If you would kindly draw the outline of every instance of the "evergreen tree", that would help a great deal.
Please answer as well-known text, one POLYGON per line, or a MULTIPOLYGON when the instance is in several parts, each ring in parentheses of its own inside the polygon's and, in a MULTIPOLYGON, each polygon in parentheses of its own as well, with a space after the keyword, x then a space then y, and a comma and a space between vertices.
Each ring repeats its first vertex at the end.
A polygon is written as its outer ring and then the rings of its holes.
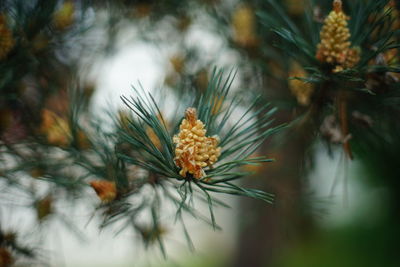
MULTIPOLYGON (((395 247, 400 235, 396 229, 399 219, 399 165, 396 154, 400 147, 399 100, 399 2, 386 0, 308 0, 298 1, 254 0, 230 2, 215 0, 166 1, 118 0, 111 1, 45 0, 5 0, 0 2, 0 180, 2 205, 7 211, 21 204, 20 196, 30 201, 22 204, 36 213, 38 226, 56 216, 69 223, 69 219, 55 208, 57 203, 85 201, 96 193, 99 205, 93 212, 102 219, 101 228, 117 225, 121 229, 134 229, 146 247, 157 243, 163 255, 167 255, 164 239, 166 222, 160 217, 166 205, 175 206, 174 217, 182 229, 190 249, 194 247, 185 218, 190 216, 209 224, 216 230, 224 227, 215 221, 214 207, 227 205, 217 195, 244 196, 242 203, 237 252, 226 264, 232 266, 396 266, 395 247), (93 113, 91 100, 95 87, 82 71, 82 65, 94 63, 94 59, 110 57, 119 50, 118 41, 128 26, 136 29, 135 38, 162 48, 173 44, 178 52, 169 57, 170 69, 166 71, 163 88, 152 94, 140 86, 134 86, 130 95, 120 96, 126 108, 117 113, 110 111, 108 120, 112 125, 105 126, 105 119, 93 113), (330 232, 320 229, 315 204, 318 200, 309 193, 308 175, 314 168, 317 154, 314 148, 317 142, 323 142, 327 155, 339 150, 345 166, 357 162, 361 171, 351 177, 383 191, 381 205, 382 212, 368 228, 360 227, 359 221, 330 232), (196 25, 219 38, 221 45, 211 59, 202 47, 189 41, 196 25), (207 203, 209 214, 203 214, 194 207, 197 202, 207 203), (174 99, 174 113, 165 103, 166 95, 174 99), (228 65, 218 69, 223 55, 230 55, 228 65)), ((23 234, 0 218, 0 266, 41 265, 45 261, 32 243, 24 243, 23 234)))

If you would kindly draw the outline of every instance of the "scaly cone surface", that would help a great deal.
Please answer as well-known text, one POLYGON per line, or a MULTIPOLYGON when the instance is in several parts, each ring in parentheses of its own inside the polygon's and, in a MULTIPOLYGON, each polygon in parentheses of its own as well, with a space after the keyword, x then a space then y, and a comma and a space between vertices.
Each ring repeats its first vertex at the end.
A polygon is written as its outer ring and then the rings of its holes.
POLYGON ((192 108, 188 108, 185 113, 185 117, 180 126, 180 132, 174 136, 173 141, 176 145, 175 154, 175 162, 177 166, 181 168, 180 175, 186 177, 187 173, 192 174, 197 180, 205 176, 204 168, 213 165, 218 159, 221 153, 221 148, 218 146, 219 140, 218 136, 208 137, 206 135, 206 131, 205 126, 197 117, 196 109, 192 108))
POLYGON ((342 4, 341 0, 335 0, 333 3, 333 9, 325 20, 320 35, 321 40, 317 48, 316 58, 322 62, 328 63, 334 66, 333 72, 339 72, 355 66, 360 59, 360 48, 350 48, 351 44, 349 40, 351 35, 348 26, 347 21, 349 17, 345 15, 342 9, 342 4))

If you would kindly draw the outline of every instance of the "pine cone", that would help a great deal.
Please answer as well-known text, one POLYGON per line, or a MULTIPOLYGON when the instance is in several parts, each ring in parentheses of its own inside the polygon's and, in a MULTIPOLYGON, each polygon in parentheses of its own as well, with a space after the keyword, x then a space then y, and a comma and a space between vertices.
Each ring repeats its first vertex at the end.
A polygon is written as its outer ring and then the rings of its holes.
POLYGON ((341 0, 334 0, 333 5, 334 10, 329 13, 328 17, 324 20, 324 25, 320 33, 321 42, 318 45, 316 57, 319 61, 331 64, 335 66, 332 72, 338 72, 356 65, 360 59, 360 50, 357 48, 350 48, 351 44, 349 40, 351 35, 347 24, 348 16, 346 16, 342 10, 342 4, 341 0))
POLYGON ((186 177, 187 172, 188 172, 198 179, 204 177, 205 175, 203 168, 210 166, 216 162, 221 153, 221 148, 218 146, 219 140, 218 136, 208 137, 206 135, 205 125, 201 121, 197 119, 196 109, 192 108, 188 108, 185 113, 185 117, 180 126, 180 131, 178 135, 174 136, 173 140, 176 145, 175 154, 175 161, 177 166, 181 168, 180 175, 186 177))

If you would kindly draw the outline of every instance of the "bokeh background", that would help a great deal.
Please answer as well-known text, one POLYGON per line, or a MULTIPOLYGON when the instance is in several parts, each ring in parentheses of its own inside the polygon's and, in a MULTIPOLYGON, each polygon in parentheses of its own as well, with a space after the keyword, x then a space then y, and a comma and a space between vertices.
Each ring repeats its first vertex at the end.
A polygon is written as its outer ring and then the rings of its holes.
MULTIPOLYGON (((399 168, 397 152, 399 147, 398 75, 385 72, 373 77, 367 76, 361 83, 375 88, 381 102, 368 102, 354 96, 356 107, 352 112, 351 142, 356 157, 350 159, 342 144, 334 140, 336 126, 323 124, 333 112, 320 109, 316 116, 315 108, 317 86, 300 80, 290 80, 292 76, 306 77, 308 69, 282 51, 277 35, 270 30, 278 26, 273 17, 293 21, 308 36, 303 23, 305 16, 318 27, 309 37, 318 36, 324 17, 330 12, 332 1, 284 0, 280 1, 196 0, 119 0, 109 1, 3 0, 1 4, 0 34, 1 139, 2 151, 1 162, 0 231, 16 231, 18 240, 37 248, 39 263, 16 262, 16 266, 235 266, 295 266, 398 266, 399 215, 399 168), (188 217, 186 223, 196 249, 191 252, 182 232, 174 223, 173 207, 166 207, 161 217, 170 223, 165 226, 164 235, 167 256, 165 260, 156 243, 144 244, 142 237, 131 228, 118 233, 118 226, 98 230, 102 219, 94 210, 99 201, 94 191, 88 187, 79 192, 80 196, 74 200, 65 195, 53 201, 51 210, 41 217, 38 204, 52 190, 46 181, 25 179, 40 176, 36 158, 17 173, 22 185, 30 189, 22 194, 5 171, 13 165, 13 160, 5 151, 38 133, 31 129, 43 123, 40 114, 44 107, 62 114, 63 106, 75 100, 68 92, 78 90, 86 102, 82 117, 83 125, 93 116, 104 129, 112 128, 112 117, 125 107, 119 96, 134 94, 131 86, 140 84, 153 94, 173 95, 183 88, 195 91, 204 91, 214 66, 238 71, 231 90, 236 94, 261 94, 264 99, 280 109, 275 115, 276 123, 289 123, 289 127, 268 140, 257 153, 277 160, 264 166, 247 166, 254 173, 241 183, 275 194, 275 204, 267 204, 261 201, 228 196, 218 196, 231 208, 218 207, 215 212, 217 221, 223 230, 214 231, 208 224, 188 217), (12 40, 7 35, 7 28, 13 34, 12 40), (367 135, 368 130, 373 132, 371 140, 367 135), (391 98, 385 98, 388 90, 391 98)), ((397 1, 376 1, 392 11, 393 33, 399 30, 397 1)), ((358 4, 371 5, 372 1, 354 0, 355 5, 343 0, 345 12, 356 14, 358 4)), ((166 97, 162 100, 165 113, 173 112, 179 99, 166 97)), ((207 214, 208 206, 199 202, 197 208, 207 214)), ((317 105, 331 107, 333 101, 325 101, 317 105)), ((392 50, 397 65, 398 52, 392 50)), ((373 11, 359 9, 360 13, 373 11)), ((0 267, 9 266, 0 261, 0 267)), ((381 52, 380 58, 389 56, 381 52)))

